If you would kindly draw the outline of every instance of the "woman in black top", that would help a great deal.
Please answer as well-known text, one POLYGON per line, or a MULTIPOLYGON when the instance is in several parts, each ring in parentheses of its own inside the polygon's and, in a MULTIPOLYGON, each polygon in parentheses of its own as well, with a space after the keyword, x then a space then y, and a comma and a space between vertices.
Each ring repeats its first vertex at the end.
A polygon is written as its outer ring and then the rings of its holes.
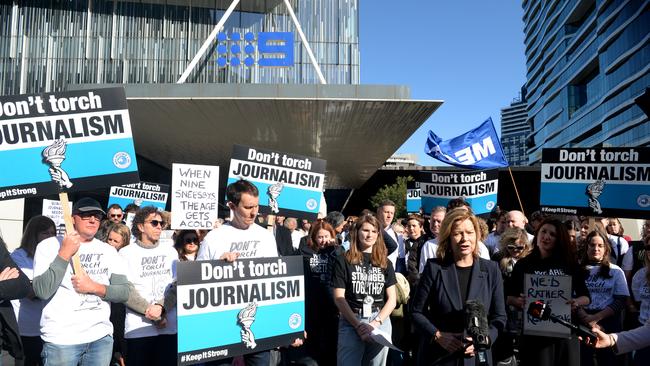
MULTIPOLYGON (((477 218, 468 211, 462 208, 450 211, 443 220, 438 238, 437 258, 428 260, 421 275, 411 309, 414 324, 421 334, 417 365, 429 365, 444 356, 448 359, 438 365, 476 365, 475 346, 468 343, 472 340, 466 335, 465 306, 468 300, 475 300, 484 306, 489 328, 489 340, 493 343, 496 339, 499 331, 504 327, 506 319, 501 273, 496 262, 481 259, 479 255, 478 237, 480 228, 477 218)), ((488 350, 479 355, 485 358, 487 363, 491 365, 491 356, 488 350)))
MULTIPOLYGON (((572 297, 569 301, 574 312, 578 307, 588 305, 590 301, 584 274, 579 268, 570 247, 568 233, 563 223, 555 219, 545 219, 539 227, 533 240, 535 245, 530 255, 516 262, 511 278, 507 285, 508 304, 525 311, 524 284, 524 274, 555 275, 572 275, 572 297)), ((552 366, 557 365, 578 366, 580 362, 580 350, 577 337, 573 335, 569 338, 545 337, 541 336, 521 335, 519 352, 521 365, 529 365, 552 366)))
POLYGON ((337 359, 339 366, 353 365, 351 366, 366 365, 378 366, 385 365, 388 348, 372 341, 371 336, 373 329, 378 328, 386 333, 386 338, 391 339, 391 326, 389 316, 396 304, 395 277, 393 266, 387 258, 387 250, 380 233, 382 229, 378 219, 371 215, 365 215, 360 217, 350 231, 350 249, 343 255, 338 256, 335 262, 332 283, 334 300, 340 313, 337 359))
POLYGON ((342 255, 340 248, 337 244, 335 231, 331 225, 323 220, 311 224, 310 233, 307 239, 307 245, 301 248, 301 253, 303 257, 306 295, 305 300, 306 322, 306 330, 307 336, 305 343, 308 355, 322 365, 336 365, 336 355, 335 351, 337 344, 338 320, 338 309, 334 303, 330 286, 334 261, 337 255, 342 255))

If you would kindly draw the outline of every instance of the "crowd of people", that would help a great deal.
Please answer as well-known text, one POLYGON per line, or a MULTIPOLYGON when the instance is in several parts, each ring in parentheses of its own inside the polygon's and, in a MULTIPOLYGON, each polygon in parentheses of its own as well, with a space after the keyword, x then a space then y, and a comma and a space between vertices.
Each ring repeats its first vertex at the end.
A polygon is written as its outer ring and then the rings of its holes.
POLYGON ((75 230, 57 238, 55 223, 44 215, 29 219, 19 246, 11 255, 0 242, 0 326, 2 345, 20 365, 173 365, 177 364, 176 266, 179 261, 224 260, 295 255, 303 257, 305 282, 305 335, 280 349, 254 352, 241 357, 203 363, 207 365, 369 365, 590 365, 650 365, 650 220, 646 220, 638 242, 625 235, 619 218, 547 216, 535 211, 529 219, 520 211, 495 210, 487 219, 478 218, 463 198, 452 199, 446 207, 436 207, 429 213, 395 218, 395 203, 383 201, 375 211, 366 210, 348 218, 337 211, 313 222, 278 216, 271 218, 259 215, 259 192, 254 185, 242 179, 227 186, 227 204, 232 213, 230 220, 216 222, 214 230, 176 230, 171 244, 162 239, 172 214, 155 208, 112 205, 105 211, 93 198, 81 198, 74 203, 72 215, 75 230), (564 338, 522 334, 522 323, 525 313, 524 275, 571 275, 572 293, 566 302, 571 305, 572 321, 592 328, 597 340, 580 342, 576 334, 564 338), (480 303, 487 317, 487 339, 473 339, 467 328, 466 313, 468 303, 480 303), (389 337, 395 347, 390 348, 374 340, 379 336, 389 337), (245 240, 256 244, 244 249, 233 244, 245 240), (128 212, 135 213, 130 228, 124 223, 128 212))

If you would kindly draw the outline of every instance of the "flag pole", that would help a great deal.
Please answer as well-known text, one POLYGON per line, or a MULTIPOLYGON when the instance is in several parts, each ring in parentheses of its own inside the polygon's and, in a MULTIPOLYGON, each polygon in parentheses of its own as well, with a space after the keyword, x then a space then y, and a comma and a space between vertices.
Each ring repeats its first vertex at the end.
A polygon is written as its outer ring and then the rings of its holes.
POLYGON ((508 166, 508 170, 514 187, 516 195, 518 201, 520 206, 521 211, 525 216, 525 212, 519 195, 516 183, 515 182, 513 174, 511 170, 510 166, 508 166))

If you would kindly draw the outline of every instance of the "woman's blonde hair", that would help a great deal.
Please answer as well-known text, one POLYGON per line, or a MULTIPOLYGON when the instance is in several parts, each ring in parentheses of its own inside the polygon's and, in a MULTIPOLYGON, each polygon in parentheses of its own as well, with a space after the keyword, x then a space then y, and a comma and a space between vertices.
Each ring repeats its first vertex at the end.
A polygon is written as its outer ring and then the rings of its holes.
POLYGON ((381 224, 375 216, 367 214, 359 217, 350 231, 350 249, 345 254, 347 261, 351 264, 361 264, 363 259, 362 251, 358 248, 359 238, 359 232, 365 222, 373 226, 377 231, 377 239, 372 248, 371 259, 372 265, 383 269, 387 268, 387 249, 383 240, 381 224))
POLYGON ((453 260, 453 253, 451 247, 451 233, 455 225, 466 220, 470 220, 474 228, 476 236, 475 248, 473 254, 474 258, 479 258, 480 254, 479 241, 480 235, 480 225, 476 217, 469 211, 463 208, 457 208, 448 212, 441 224, 439 236, 438 246, 436 254, 439 259, 443 261, 448 260, 453 260))
POLYGON ((505 254, 499 262, 500 267, 502 271, 506 269, 508 265, 509 261, 512 257, 506 247, 510 244, 514 244, 518 241, 525 246, 523 250, 522 249, 521 255, 517 258, 520 259, 528 255, 532 250, 532 246, 528 239, 527 232, 523 229, 517 227, 507 228, 501 235, 499 244, 500 252, 505 254))
POLYGON ((130 244, 131 231, 125 224, 119 223, 112 223, 106 231, 106 239, 103 241, 108 242, 108 237, 111 232, 114 232, 118 234, 122 237, 123 244, 120 249, 130 244))

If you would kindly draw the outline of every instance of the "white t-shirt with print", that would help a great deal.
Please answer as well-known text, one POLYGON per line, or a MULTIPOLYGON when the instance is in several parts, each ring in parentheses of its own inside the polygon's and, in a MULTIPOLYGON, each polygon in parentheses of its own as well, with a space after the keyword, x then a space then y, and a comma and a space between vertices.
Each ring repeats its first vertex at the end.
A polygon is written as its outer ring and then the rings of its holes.
MULTIPOLYGON (((40 336, 40 321, 43 304, 43 301, 35 297, 33 299, 25 298, 18 300, 10 300, 12 304, 19 328, 19 332, 21 336, 40 336)), ((31 280, 33 280, 33 259, 29 258, 26 251, 20 248, 11 253, 11 257, 23 273, 31 280)))
POLYGON ((252 224, 246 229, 238 229, 227 223, 214 230, 207 234, 202 243, 197 256, 197 260, 218 260, 225 252, 234 252, 239 253, 239 258, 278 257, 276 241, 272 233, 256 224, 252 224))
POLYGON ((650 317, 650 286, 646 279, 646 269, 645 267, 638 270, 634 275, 632 281, 632 291, 635 301, 640 302, 640 306, 639 323, 644 324, 650 317))
MULTIPOLYGON (((63 345, 72 345, 92 342, 105 336, 113 334, 113 326, 109 319, 110 313, 110 304, 95 295, 77 293, 72 286, 71 279, 73 272, 71 259, 62 281, 54 295, 44 305, 40 322, 41 338, 47 342, 63 345)), ((97 239, 93 239, 90 243, 81 243, 78 253, 81 264, 87 274, 93 281, 108 286, 112 274, 119 274, 124 275, 124 268, 115 248, 97 239)), ((44 240, 37 245, 34 260, 34 276, 37 277, 46 271, 57 256, 60 246, 59 240, 55 237, 44 240)))
MULTIPOLYGON (((174 248, 162 243, 152 248, 144 248, 137 243, 133 243, 119 250, 119 254, 125 263, 127 278, 142 297, 152 304, 164 298, 165 292, 176 278, 176 268, 178 261, 178 253, 174 248)), ((176 308, 167 309, 167 326, 161 329, 157 328, 155 324, 143 315, 133 311, 127 307, 125 321, 125 339, 157 336, 163 334, 176 334, 177 330, 176 313, 176 308)))
POLYGON ((589 272, 585 282, 590 294, 591 302, 585 309, 592 310, 602 310, 614 302, 614 296, 629 296, 628 288, 624 274, 620 267, 610 262, 610 278, 604 278, 599 275, 600 269, 600 265, 587 265, 586 267, 589 272))

